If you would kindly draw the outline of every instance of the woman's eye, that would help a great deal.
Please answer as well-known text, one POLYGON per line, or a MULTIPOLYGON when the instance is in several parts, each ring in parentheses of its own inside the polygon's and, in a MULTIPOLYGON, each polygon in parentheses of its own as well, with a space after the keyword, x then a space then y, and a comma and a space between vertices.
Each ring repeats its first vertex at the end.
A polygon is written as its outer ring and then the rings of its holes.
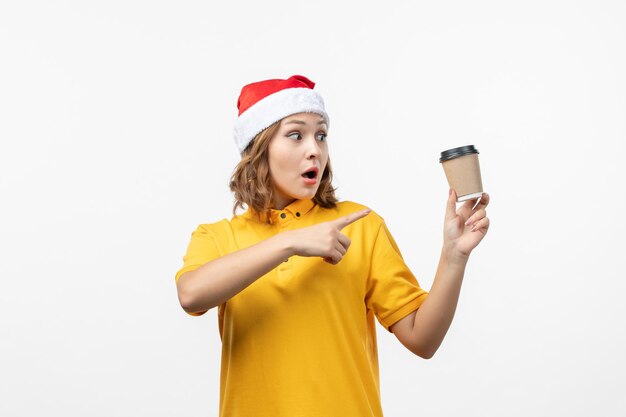
POLYGON ((292 133, 288 135, 286 136, 290 138, 291 138, 295 136, 297 138, 301 138, 301 137, 300 133, 295 132, 293 133, 292 133))
MULTIPOLYGON (((292 138, 297 140, 302 139, 302 135, 298 132, 294 132, 292 133, 287 135, 288 138, 292 138)), ((326 133, 320 133, 317 135, 317 139, 321 141, 326 141, 327 135, 326 133)))

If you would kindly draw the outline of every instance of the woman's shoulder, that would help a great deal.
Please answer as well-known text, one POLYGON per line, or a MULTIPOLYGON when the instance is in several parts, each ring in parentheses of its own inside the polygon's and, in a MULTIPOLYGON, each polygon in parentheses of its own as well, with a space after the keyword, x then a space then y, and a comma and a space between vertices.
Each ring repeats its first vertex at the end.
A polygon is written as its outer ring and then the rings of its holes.
POLYGON ((344 200, 336 203, 339 208, 343 210, 360 210, 370 208, 366 205, 355 201, 349 200, 344 200))
POLYGON ((222 237, 231 229, 229 220, 225 218, 217 221, 206 223, 202 223, 198 225, 194 233, 206 234, 218 239, 222 237))

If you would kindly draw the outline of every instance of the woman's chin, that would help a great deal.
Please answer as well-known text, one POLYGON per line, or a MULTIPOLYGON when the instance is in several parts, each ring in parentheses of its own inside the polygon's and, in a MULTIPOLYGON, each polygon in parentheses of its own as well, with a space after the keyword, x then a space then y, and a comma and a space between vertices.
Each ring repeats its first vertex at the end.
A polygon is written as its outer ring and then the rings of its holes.
POLYGON ((280 198, 284 200, 299 199, 313 199, 317 192, 319 186, 313 187, 301 187, 297 189, 290 190, 290 192, 282 192, 278 194, 283 196, 280 198))
POLYGON ((301 199, 310 199, 314 197, 317 191, 318 187, 313 187, 315 188, 309 188, 303 193, 301 193, 300 197, 297 198, 301 199))

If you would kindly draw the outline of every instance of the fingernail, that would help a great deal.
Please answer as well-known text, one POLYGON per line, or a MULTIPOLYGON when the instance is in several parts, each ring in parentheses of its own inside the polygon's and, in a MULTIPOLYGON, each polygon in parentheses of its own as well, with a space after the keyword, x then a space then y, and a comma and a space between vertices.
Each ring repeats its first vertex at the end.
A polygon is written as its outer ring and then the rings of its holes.
POLYGON ((465 223, 465 225, 469 226, 471 223, 472 222, 468 219, 465 223))

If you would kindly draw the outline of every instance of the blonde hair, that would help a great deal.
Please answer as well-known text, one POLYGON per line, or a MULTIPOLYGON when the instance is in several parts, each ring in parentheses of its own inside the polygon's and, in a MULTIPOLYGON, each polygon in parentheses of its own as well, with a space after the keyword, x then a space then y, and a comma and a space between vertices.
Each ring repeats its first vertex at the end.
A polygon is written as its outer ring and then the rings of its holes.
MULTIPOLYGON (((274 189, 269 168, 269 155, 268 148, 270 140, 277 131, 281 121, 279 120, 259 133, 244 150, 241 154, 241 159, 235 168, 229 183, 230 190, 234 193, 234 204, 232 212, 234 216, 238 207, 243 208, 244 203, 258 213, 259 221, 261 212, 266 212, 268 219, 274 198, 274 189)), ((335 195, 336 189, 332 187, 332 172, 330 156, 321 177, 319 187, 313 199, 315 203, 325 208, 335 208, 338 201, 335 195)))

